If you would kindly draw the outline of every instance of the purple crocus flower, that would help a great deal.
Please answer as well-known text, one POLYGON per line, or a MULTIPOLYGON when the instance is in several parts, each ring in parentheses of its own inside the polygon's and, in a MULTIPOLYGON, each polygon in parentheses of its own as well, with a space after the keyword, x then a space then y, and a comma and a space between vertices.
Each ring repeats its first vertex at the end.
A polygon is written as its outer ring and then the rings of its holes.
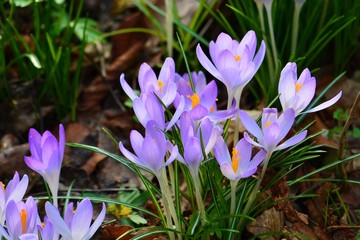
POLYGON ((8 240, 17 239, 24 234, 37 234, 37 225, 41 224, 38 214, 37 206, 33 198, 30 196, 25 203, 21 201, 16 203, 13 199, 8 204, 6 210, 6 220, 7 232, 0 224, 0 234, 8 240))
POLYGON ((170 142, 167 141, 163 132, 159 128, 158 124, 152 120, 147 123, 146 127, 145 138, 136 130, 132 130, 130 134, 130 139, 131 145, 135 153, 135 155, 129 151, 124 147, 122 142, 119 143, 119 148, 123 155, 131 161, 138 165, 148 169, 154 172, 157 176, 160 174, 160 170, 172 162, 177 158, 178 154, 178 150, 177 146, 172 146, 170 142), (164 160, 167 150, 170 150, 171 152, 170 156, 165 163, 164 160))
POLYGON ((175 82, 177 82, 177 95, 174 104, 177 109, 182 95, 185 99, 185 111, 189 111, 190 115, 196 120, 206 117, 209 113, 216 111, 216 106, 217 94, 218 90, 215 81, 212 81, 207 85, 205 75, 201 72, 197 73, 193 72, 192 77, 195 91, 192 90, 188 74, 184 74, 183 76, 176 74, 175 78, 175 82))
POLYGON ((219 128, 213 125, 210 120, 206 118, 202 120, 199 126, 197 127, 189 112, 184 112, 180 119, 180 131, 183 144, 184 152, 183 156, 179 156, 179 161, 187 165, 194 175, 197 176, 198 170, 202 161, 204 158, 202 148, 202 143, 203 145, 205 154, 208 154, 213 148, 218 138, 221 134, 219 128))
POLYGON ((228 107, 229 109, 234 96, 238 106, 241 94, 244 87, 252 78, 260 67, 265 55, 265 44, 263 40, 258 51, 255 55, 257 43, 256 35, 254 31, 249 31, 240 42, 233 40, 227 33, 221 33, 217 38, 216 42, 212 41, 210 43, 209 49, 212 62, 211 62, 198 44, 196 51, 198 59, 204 68, 216 78, 225 84, 228 94, 228 107))
POLYGON ((311 76, 309 69, 304 69, 299 78, 297 78, 297 67, 296 63, 288 63, 283 69, 280 76, 279 85, 278 89, 280 96, 280 100, 283 110, 284 111, 290 108, 293 108, 295 112, 295 117, 302 113, 307 113, 319 111, 332 105, 338 101, 342 95, 341 91, 333 98, 311 109, 304 112, 305 108, 309 105, 315 94, 316 86, 316 79, 311 76))
POLYGON ((175 79, 176 84, 177 82, 177 96, 175 99, 174 104, 177 109, 181 106, 179 103, 179 101, 183 95, 185 100, 185 104, 184 111, 188 111, 192 117, 195 121, 200 120, 205 117, 209 119, 214 122, 223 120, 234 117, 238 111, 238 110, 234 108, 227 110, 218 110, 216 105, 218 89, 215 81, 212 81, 208 84, 206 84, 206 79, 204 74, 200 71, 200 73, 192 72, 192 77, 195 91, 192 90, 188 74, 184 74, 183 76, 176 74, 175 79))
POLYGON ((133 102, 133 106, 134 112, 137 118, 142 125, 146 127, 147 123, 152 120, 155 121, 160 129, 167 131, 175 124, 184 110, 185 102, 183 96, 180 100, 179 105, 172 118, 170 122, 166 123, 165 118, 165 110, 159 100, 155 95, 150 93, 145 99, 145 101, 138 97, 134 98, 133 102))
POLYGON ((28 186, 29 180, 27 175, 25 174, 22 178, 21 180, 20 180, 18 172, 15 172, 14 176, 13 176, 12 180, 10 180, 6 186, 0 181, 0 225, 4 224, 5 220, 5 214, 7 206, 10 201, 14 201, 16 203, 22 200, 28 186))
POLYGON ((214 154, 220 166, 220 168, 224 176, 230 180, 236 181, 242 178, 246 178, 253 175, 257 170, 258 165, 263 161, 267 153, 262 149, 251 159, 252 151, 252 147, 250 143, 243 138, 237 144, 230 155, 228 148, 223 138, 219 137, 215 145, 214 150, 214 154))
POLYGON ((293 124, 295 117, 295 113, 292 108, 285 110, 278 118, 278 112, 276 108, 264 108, 262 116, 262 125, 261 129, 253 119, 252 117, 248 115, 245 111, 241 110, 240 113, 240 118, 243 124, 247 130, 256 138, 258 142, 256 142, 249 136, 247 132, 244 133, 244 138, 250 143, 258 147, 262 148, 269 154, 275 151, 287 148, 296 144, 303 140, 307 134, 306 130, 292 137, 279 145, 279 144, 286 136, 290 130, 293 124))
MULTIPOLYGON (((166 58, 164 63, 161 69, 158 77, 147 63, 142 64, 139 70, 138 80, 141 92, 140 98, 146 103, 146 97, 149 96, 149 93, 153 93, 158 96, 165 105, 168 106, 174 101, 176 94, 176 84, 174 83, 175 69, 175 64, 173 58, 166 58)), ((124 91, 129 96, 131 100, 134 100, 137 96, 135 92, 129 85, 126 81, 124 74, 121 74, 120 79, 120 83, 124 91)))
POLYGON ((47 183, 51 192, 53 199, 55 205, 57 206, 57 194, 59 183, 60 172, 64 154, 65 144, 65 134, 64 129, 62 123, 59 126, 59 142, 56 138, 50 131, 45 131, 43 135, 41 135, 34 129, 30 129, 29 134, 29 144, 31 156, 25 156, 24 159, 28 167, 40 174, 44 179, 47 183))
POLYGON ((71 202, 66 208, 64 216, 64 220, 60 215, 59 210, 49 202, 46 202, 45 207, 46 213, 50 222, 52 223, 54 227, 61 235, 63 240, 86 240, 90 239, 96 232, 105 218, 106 210, 105 202, 102 205, 102 209, 98 216, 95 220, 91 226, 91 223, 93 215, 93 209, 91 201, 87 197, 78 204, 76 210, 71 202))

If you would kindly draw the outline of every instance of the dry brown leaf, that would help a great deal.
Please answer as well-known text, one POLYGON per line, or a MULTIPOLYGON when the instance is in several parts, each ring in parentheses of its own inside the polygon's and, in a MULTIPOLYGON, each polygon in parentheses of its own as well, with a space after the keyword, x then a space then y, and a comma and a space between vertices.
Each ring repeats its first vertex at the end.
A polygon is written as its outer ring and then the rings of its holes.
MULTIPOLYGON (((247 230, 256 236, 260 234, 266 233, 269 232, 280 232, 284 225, 284 215, 282 211, 278 211, 274 207, 272 208, 267 210, 262 213, 261 215, 257 217, 255 221, 250 222, 247 227, 247 230)), ((264 236, 260 238, 267 239, 280 239, 280 235, 274 235, 270 236, 268 235, 264 235, 264 236)))

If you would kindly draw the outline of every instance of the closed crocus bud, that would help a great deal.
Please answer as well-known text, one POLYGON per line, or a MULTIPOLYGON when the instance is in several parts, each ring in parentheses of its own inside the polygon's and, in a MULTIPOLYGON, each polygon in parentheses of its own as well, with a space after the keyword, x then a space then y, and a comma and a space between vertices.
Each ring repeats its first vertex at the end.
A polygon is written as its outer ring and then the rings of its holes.
POLYGON ((42 135, 34 129, 30 129, 29 134, 29 144, 31 156, 25 156, 24 159, 28 167, 40 174, 44 179, 48 185, 52 195, 54 203, 57 207, 57 195, 59 183, 60 172, 62 164, 64 154, 65 144, 65 132, 61 123, 59 129, 59 142, 56 138, 50 131, 45 131, 43 135, 42 135))

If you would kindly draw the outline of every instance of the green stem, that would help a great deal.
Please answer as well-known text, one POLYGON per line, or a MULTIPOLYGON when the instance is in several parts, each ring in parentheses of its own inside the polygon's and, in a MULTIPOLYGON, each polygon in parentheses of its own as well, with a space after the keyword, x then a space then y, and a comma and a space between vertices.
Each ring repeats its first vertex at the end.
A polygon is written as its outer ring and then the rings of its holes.
MULTIPOLYGON (((166 188, 167 183, 160 173, 157 173, 156 176, 158 180, 160 187, 161 193, 162 191, 162 196, 166 221, 167 226, 166 227, 170 229, 173 229, 172 218, 169 205, 168 197, 172 197, 170 196, 172 195, 168 196, 167 186, 166 188)), ((175 240, 174 232, 170 231, 168 232, 169 236, 169 239, 171 240, 175 240)))
MULTIPOLYGON (((181 232, 181 227, 179 223, 178 216, 175 209, 173 199, 172 201, 172 196, 169 185, 168 186, 168 181, 165 168, 164 167, 161 171, 161 175, 159 179, 159 176, 158 179, 163 196, 164 204, 165 207, 165 200, 167 203, 168 209, 170 216, 170 220, 173 219, 175 226, 176 230, 181 232), (161 177, 161 181, 160 179, 161 177)), ((182 236, 179 232, 177 236, 179 240, 183 239, 182 238, 182 236)), ((171 225, 172 227, 172 223, 171 221, 171 225)))
POLYGON ((236 195, 236 191, 237 185, 239 180, 230 180, 231 192, 231 199, 230 210, 230 214, 234 214, 235 213, 235 209, 236 195))
POLYGON ((198 174, 197 174, 192 171, 190 171, 193 178, 195 191, 195 195, 198 207, 198 209, 200 213, 202 225, 204 225, 206 221, 206 214, 204 205, 203 200, 201 194, 201 187, 200 180, 198 174))
POLYGON ((302 5, 303 4, 299 4, 296 0, 295 3, 295 5, 293 18, 292 31, 292 35, 291 50, 293 54, 296 50, 297 46, 298 35, 299 25, 299 18, 300 12, 302 5))
MULTIPOLYGON (((267 15, 269 27, 270 36, 271 40, 271 44, 273 59, 274 68, 275 70, 275 74, 277 71, 277 64, 276 64, 278 60, 277 50, 276 45, 274 34, 272 18, 271 9, 271 5, 265 5, 265 8, 267 12, 267 15)), ((272 82, 273 84, 275 77, 274 75, 269 77, 272 82)))

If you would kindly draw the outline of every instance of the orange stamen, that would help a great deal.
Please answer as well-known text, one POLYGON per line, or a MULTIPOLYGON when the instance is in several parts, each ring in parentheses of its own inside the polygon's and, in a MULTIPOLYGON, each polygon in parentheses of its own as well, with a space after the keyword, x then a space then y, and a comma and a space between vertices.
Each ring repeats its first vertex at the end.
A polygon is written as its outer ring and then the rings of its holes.
POLYGON ((303 86, 305 84, 300 84, 296 83, 295 86, 296 90, 296 94, 299 90, 300 92, 300 90, 303 86))
POLYGON ((241 158, 238 156, 240 152, 240 150, 236 150, 234 147, 232 150, 232 168, 235 174, 236 170, 237 172, 239 162, 241 158))
POLYGON ((163 86, 166 84, 160 80, 157 81, 157 82, 160 89, 160 91, 161 93, 163 86))
POLYGON ((265 127, 267 127, 271 124, 273 123, 270 121, 269 121, 265 123, 265 127))
POLYGON ((197 105, 200 103, 200 98, 197 93, 192 94, 194 95, 187 95, 188 98, 191 99, 192 103, 192 109, 197 105))
POLYGON ((238 55, 235 55, 234 57, 236 61, 238 61, 242 58, 238 55))
POLYGON ((5 184, 3 184, 0 180, 0 185, 3 190, 5 191, 5 184))
POLYGON ((21 209, 20 214, 21 223, 22 229, 22 234, 26 233, 26 227, 27 213, 25 209, 21 209))

